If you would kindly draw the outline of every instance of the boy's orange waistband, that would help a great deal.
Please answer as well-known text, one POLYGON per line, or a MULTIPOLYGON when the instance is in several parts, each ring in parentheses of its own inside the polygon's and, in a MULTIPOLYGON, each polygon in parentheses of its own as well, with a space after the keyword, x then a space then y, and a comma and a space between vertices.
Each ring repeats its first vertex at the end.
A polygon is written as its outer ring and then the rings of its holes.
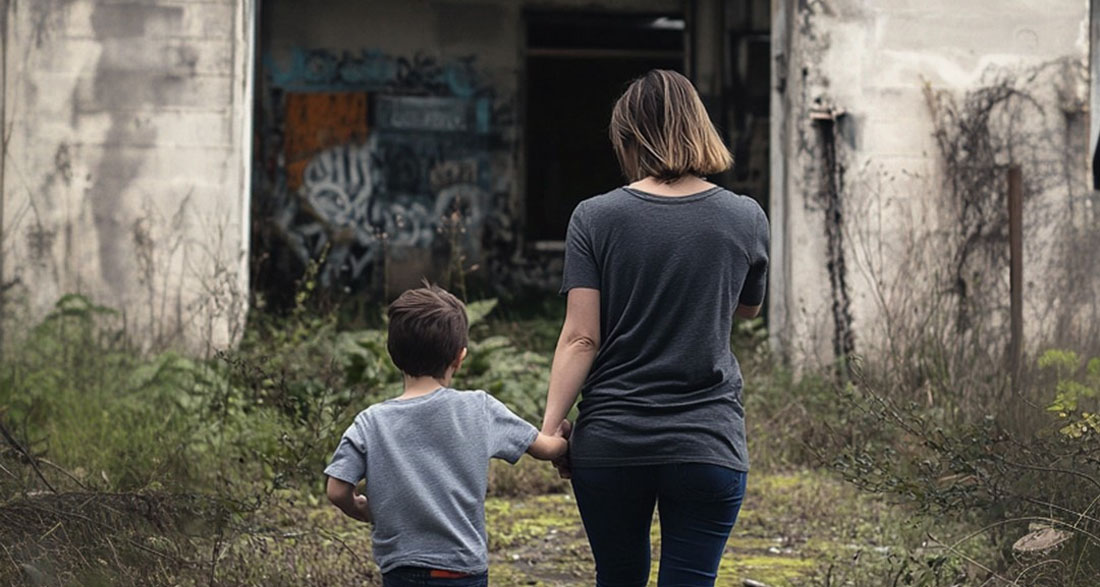
POLYGON ((455 579, 468 577, 472 574, 460 572, 440 569, 429 569, 429 576, 432 578, 436 578, 455 579))

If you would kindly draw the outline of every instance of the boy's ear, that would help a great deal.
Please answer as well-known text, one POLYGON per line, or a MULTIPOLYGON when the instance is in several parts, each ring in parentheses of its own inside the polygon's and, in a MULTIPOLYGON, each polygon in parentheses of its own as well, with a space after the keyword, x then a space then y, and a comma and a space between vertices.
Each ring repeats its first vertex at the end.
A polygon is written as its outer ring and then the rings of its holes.
POLYGON ((463 361, 467 355, 467 348, 463 347, 459 353, 453 364, 455 371, 456 371, 460 368, 463 361))

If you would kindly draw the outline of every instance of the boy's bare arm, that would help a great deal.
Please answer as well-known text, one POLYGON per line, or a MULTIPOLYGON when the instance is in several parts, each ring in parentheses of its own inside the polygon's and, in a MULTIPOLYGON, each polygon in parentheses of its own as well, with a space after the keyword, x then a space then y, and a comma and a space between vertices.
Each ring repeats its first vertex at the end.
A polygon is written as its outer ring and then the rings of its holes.
POLYGON ((568 420, 562 420, 555 431, 553 435, 544 434, 540 432, 527 451, 532 457, 542 460, 555 460, 564 457, 568 451, 568 439, 571 433, 572 425, 568 420))
POLYGON ((548 435, 540 432, 533 443, 528 448, 527 453, 533 457, 540 460, 552 460, 564 455, 568 448, 568 442, 562 435, 548 435))
POLYGON ((368 523, 372 521, 367 497, 355 493, 355 486, 339 479, 328 477, 326 491, 328 499, 345 514, 355 519, 368 523))

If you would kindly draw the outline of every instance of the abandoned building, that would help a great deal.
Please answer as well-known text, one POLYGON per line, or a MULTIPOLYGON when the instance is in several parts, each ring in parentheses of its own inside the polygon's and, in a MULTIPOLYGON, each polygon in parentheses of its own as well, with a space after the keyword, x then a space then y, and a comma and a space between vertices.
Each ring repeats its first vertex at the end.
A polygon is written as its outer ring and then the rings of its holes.
POLYGON ((692 79, 735 157, 734 169, 713 181, 759 200, 771 218, 772 244, 767 320, 774 347, 797 362, 826 362, 888 340, 901 328, 923 328, 912 308, 942 303, 962 330, 983 319, 998 329, 1009 321, 1009 294, 1019 290, 1029 340, 1081 338, 1100 312, 1097 205, 1092 159, 1100 130, 1097 53, 1100 25, 1094 0, 877 0, 332 0, 3 0, 3 56, 0 277, 8 312, 41 317, 64 293, 81 292, 120 311, 153 344, 226 345, 238 337, 250 299, 283 302, 310 265, 321 288, 380 298, 427 277, 501 293, 556 289, 566 221, 577 202, 623 183, 605 134, 611 106, 628 81, 654 67, 680 70, 692 79), (1024 282, 1010 287, 1010 239, 1018 232, 1024 282), (1008 208, 1010 186, 1022 197, 1022 224, 1014 234, 1008 208))

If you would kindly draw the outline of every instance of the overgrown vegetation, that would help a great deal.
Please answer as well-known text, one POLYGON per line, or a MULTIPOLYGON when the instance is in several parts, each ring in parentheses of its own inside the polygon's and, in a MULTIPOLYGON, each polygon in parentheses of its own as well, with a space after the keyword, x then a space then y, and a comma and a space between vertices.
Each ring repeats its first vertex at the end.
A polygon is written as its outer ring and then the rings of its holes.
POLYGON ((987 84, 961 97, 928 89, 927 96, 944 165, 944 202, 938 216, 911 210, 918 221, 897 233, 897 249, 885 256, 872 235, 852 235, 876 306, 881 346, 854 360, 855 377, 836 392, 847 418, 860 426, 850 432, 829 433, 817 447, 819 456, 863 490, 893 497, 929 517, 968 524, 972 529, 954 537, 933 528, 926 538, 947 559, 924 561, 899 574, 892 584, 1092 585, 1100 574, 1100 515, 1100 441, 1095 424, 1100 327, 1092 313, 1095 307, 1092 280, 1082 278, 1094 260, 1064 256, 1060 251, 1097 237, 1096 227, 1078 228, 1076 218, 1064 218, 1071 230, 1052 235, 1038 228, 1073 210, 1076 180, 1061 171, 1063 136, 1071 136, 1074 105, 1063 101, 1063 117, 1038 107, 1058 100, 1033 97, 1038 92, 1060 92, 1074 64, 1054 63, 1025 72, 990 71, 987 84), (1022 167, 1028 214, 1024 229, 1028 253, 1055 260, 1044 279, 1057 288, 1042 293, 1043 308, 1028 317, 1032 348, 1051 348, 1013 365, 1010 349, 1007 265, 1006 169, 1014 164, 1022 167), (1053 313, 1076 318, 1042 320, 1053 313))
MULTIPOLYGON (((239 346, 204 362, 171 353, 144 355, 129 340, 115 313, 80 296, 68 296, 4 358, 0 419, 5 434, 0 455, 0 582, 56 584, 280 584, 372 582, 378 579, 368 557, 368 535, 323 503, 319 474, 340 433, 359 409, 399 393, 400 376, 386 357, 382 329, 343 330, 335 313, 306 310, 306 295, 288 316, 256 318, 239 346)), ((739 322, 732 341, 745 373, 754 476, 770 497, 754 506, 751 496, 729 550, 728 572, 773 583, 945 585, 1003 577, 1069 582, 1095 573, 1096 514, 1087 499, 1096 476, 1082 471, 1095 464, 1098 360, 1085 360, 1068 351, 1047 353, 1033 375, 1048 397, 1032 411, 1050 424, 1041 451, 1010 436, 991 417, 965 429, 946 429, 927 406, 892 399, 863 371, 855 384, 840 389, 829 377, 806 373, 799 376, 772 361, 761 321, 739 322), (768 472, 797 470, 829 462, 863 489, 898 498, 893 506, 880 501, 858 505, 849 493, 824 494, 817 474, 780 482, 768 472), (1060 542, 1052 554, 1014 555, 1010 544, 1029 532, 1029 524, 1060 542), (781 506, 784 494, 800 502, 781 506)), ((488 389, 531 420, 537 421, 548 375, 548 357, 560 320, 504 313, 491 319, 495 301, 471 302, 471 358, 457 386, 488 389)), ((498 577, 539 577, 547 584, 584 584, 587 556, 575 515, 568 530, 532 508, 533 521, 498 518, 502 539, 529 557, 538 552, 565 565, 549 575, 533 575, 502 558, 498 577), (575 536, 560 545, 544 541, 551 531, 575 536)), ((491 488, 497 509, 519 507, 533 495, 569 493, 550 468, 532 462, 516 467, 493 466, 491 488)), ((497 542, 494 558, 512 552, 497 542)))
MULTIPOLYGON (((341 537, 325 526, 288 533, 268 523, 275 511, 319 504, 320 472, 340 435, 359 409, 400 393, 401 375, 387 358, 384 329, 342 330, 333 311, 320 313, 307 309, 312 284, 307 274, 295 309, 286 316, 257 316, 238 347, 202 361, 170 352, 146 354, 128 336, 118 312, 71 294, 4 355, 0 393, 0 583, 43 582, 47 584, 166 584, 207 582, 269 584, 275 579, 296 585, 333 572, 325 560, 297 560, 288 544, 318 543, 339 544, 341 537), (289 568, 267 568, 257 552, 277 545, 293 562, 289 568)), ((468 305, 472 324, 471 355, 458 386, 488 389, 530 420, 540 416, 539 394, 546 392, 547 356, 520 349, 482 323, 496 303, 489 300, 468 305)), ((494 493, 509 494, 562 490, 564 484, 548 471, 493 467, 494 493)), ((346 563, 358 569, 339 580, 371 579, 364 549, 346 563)), ((285 518, 309 522, 295 514, 285 518)))

